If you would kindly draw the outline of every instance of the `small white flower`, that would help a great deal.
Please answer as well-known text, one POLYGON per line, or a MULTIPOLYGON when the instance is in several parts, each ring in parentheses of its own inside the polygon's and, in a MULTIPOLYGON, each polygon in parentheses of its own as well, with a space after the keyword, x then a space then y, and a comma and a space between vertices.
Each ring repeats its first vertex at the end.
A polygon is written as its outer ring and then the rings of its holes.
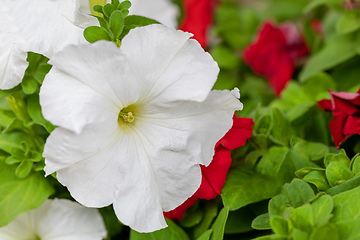
POLYGON ((61 199, 56 199, 52 200, 48 200, 38 208, 22 214, 9 224, 7 226, 0 228, 0 239, 3 240, 65 240, 103 240, 106 236, 106 229, 102 217, 97 209, 89 209, 69 200, 61 199))
POLYGON ((24 72, 27 67, 28 63, 26 62, 27 52, 34 52, 42 54, 50 58, 53 53, 58 51, 70 44, 82 44, 87 42, 83 36, 83 28, 92 25, 98 24, 96 18, 80 13, 80 7, 79 0, 0 0, 0 19, 2 26, 0 33, 1 42, 0 45, 0 89, 9 89, 20 83, 24 75, 24 72))
POLYGON ((231 128, 233 111, 243 109, 239 99, 239 91, 210 91, 216 80, 219 69, 215 61, 200 46, 198 42, 188 39, 192 35, 158 24, 132 29, 124 38, 119 49, 113 42, 100 41, 91 45, 71 46, 54 55, 50 62, 53 66, 43 83, 40 93, 40 101, 43 111, 44 117, 59 127, 53 131, 47 140, 44 151, 46 175, 56 172, 59 182, 66 186, 76 200, 88 207, 102 207, 112 204, 120 221, 140 232, 150 232, 166 227, 162 211, 169 211, 180 205, 198 189, 201 181, 201 173, 199 164, 208 165, 212 159, 216 142, 231 128))

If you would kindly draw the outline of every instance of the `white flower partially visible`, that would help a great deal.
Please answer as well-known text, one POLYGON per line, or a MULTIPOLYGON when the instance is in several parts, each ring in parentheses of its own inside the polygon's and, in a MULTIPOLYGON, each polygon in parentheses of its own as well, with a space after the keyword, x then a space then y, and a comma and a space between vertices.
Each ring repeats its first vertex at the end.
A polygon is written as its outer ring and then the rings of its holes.
POLYGON ((0 228, 0 240, 35 240, 39 239, 44 240, 101 240, 105 238, 107 234, 102 217, 97 209, 89 209, 69 200, 61 199, 56 199, 52 200, 48 200, 38 208, 22 214, 9 224, 7 226, 0 228))
POLYGON ((54 66, 45 79, 40 91, 40 101, 44 117, 58 127, 49 136, 45 145, 44 153, 47 175, 56 171, 59 182, 66 186, 77 201, 89 207, 102 207, 113 204, 117 216, 121 222, 140 232, 150 232, 166 227, 163 212, 172 210, 181 204, 197 190, 201 182, 201 172, 199 164, 208 165, 212 159, 216 142, 231 128, 234 111, 243 109, 239 99, 239 91, 210 91, 216 80, 219 69, 216 63, 209 54, 205 52, 195 40, 190 40, 191 34, 176 30, 159 24, 133 29, 123 40, 120 49, 112 42, 100 41, 91 45, 71 46, 54 55, 50 62, 54 66))
POLYGON ((96 18, 80 13, 80 7, 79 0, 0 0, 0 19, 2 26, 0 33, 0 37, 2 40, 0 44, 0 70, 1 74, 0 83, 0 89, 9 89, 20 83, 24 75, 24 72, 28 64, 26 59, 28 51, 39 53, 49 57, 69 44, 85 44, 86 42, 83 36, 83 28, 92 25, 98 24, 96 18))

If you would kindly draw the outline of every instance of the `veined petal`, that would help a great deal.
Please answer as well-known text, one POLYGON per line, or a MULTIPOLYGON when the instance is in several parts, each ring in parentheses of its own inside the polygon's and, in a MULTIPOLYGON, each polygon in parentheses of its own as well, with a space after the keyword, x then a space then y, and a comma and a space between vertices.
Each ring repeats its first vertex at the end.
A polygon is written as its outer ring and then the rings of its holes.
POLYGON ((216 80, 219 69, 216 63, 209 54, 205 52, 195 40, 188 40, 191 34, 173 30, 170 32, 168 27, 157 24, 148 26, 134 29, 122 40, 122 52, 125 56, 130 67, 137 70, 138 77, 148 88, 148 93, 142 98, 147 99, 152 99, 160 95, 174 101, 179 100, 183 100, 204 101, 216 80), (161 44, 157 43, 161 40, 161 44))
POLYGON ((79 133, 86 124, 97 122, 103 122, 108 119, 113 119, 116 123, 119 112, 122 107, 115 97, 111 98, 112 91, 105 88, 105 81, 102 85, 96 86, 92 86, 83 82, 82 80, 87 78, 78 79, 71 76, 54 67, 53 67, 46 77, 40 91, 40 102, 43 114, 45 118, 54 124, 79 133))
POLYGON ((71 15, 71 12, 76 12, 78 7, 73 3, 77 0, 34 0, 30 1, 26 0, 12 0, 9 7, 11 10, 11 15, 14 16, 14 25, 18 27, 22 38, 27 40, 22 45, 22 49, 25 51, 30 51, 42 54, 48 57, 50 57, 56 52, 62 49, 69 44, 76 44, 87 43, 83 36, 83 28, 74 25, 65 15, 71 15), (68 7, 72 5, 72 9, 68 7))
POLYGON ((105 225, 99 212, 95 209, 89 209, 69 200, 61 199, 56 199, 52 200, 48 200, 38 208, 25 213, 20 216, 8 225, 0 229, 0 239, 5 240, 35 239, 52 240, 98 240, 103 239, 106 235, 105 225))
POLYGON ((211 91, 208 97, 202 102, 184 101, 172 102, 168 106, 161 102, 153 101, 147 106, 152 109, 152 113, 148 113, 143 117, 146 119, 151 119, 146 126, 147 131, 143 131, 147 134, 147 139, 154 139, 153 143, 159 148, 173 149, 173 151, 188 151, 192 155, 191 162, 208 166, 211 161, 214 154, 214 147, 217 141, 222 138, 231 127, 233 123, 232 118, 234 111, 242 109, 243 105, 238 99, 240 97, 238 88, 232 91, 211 91))

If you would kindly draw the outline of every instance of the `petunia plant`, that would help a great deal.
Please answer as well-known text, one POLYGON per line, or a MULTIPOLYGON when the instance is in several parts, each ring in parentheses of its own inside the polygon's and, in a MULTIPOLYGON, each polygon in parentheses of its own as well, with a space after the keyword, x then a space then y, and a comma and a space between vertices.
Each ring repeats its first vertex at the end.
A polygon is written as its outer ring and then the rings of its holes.
POLYGON ((0 239, 8 240, 51 239, 63 240, 72 239, 188 240, 275 239, 318 240, 359 239, 360 151, 360 84, 359 57, 360 5, 358 0, 253 0, 122 0, 1 0, 0 7, 2 26, 0 33, 0 239))

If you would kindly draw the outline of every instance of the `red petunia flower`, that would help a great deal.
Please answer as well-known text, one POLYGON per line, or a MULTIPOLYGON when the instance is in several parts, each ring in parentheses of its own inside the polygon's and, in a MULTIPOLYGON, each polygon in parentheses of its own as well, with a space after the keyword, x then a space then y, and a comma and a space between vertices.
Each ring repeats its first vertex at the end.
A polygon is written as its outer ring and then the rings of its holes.
POLYGON ((213 22, 213 16, 215 8, 219 0, 183 0, 184 12, 184 18, 178 29, 189 32, 194 34, 194 38, 200 43, 203 48, 205 48, 207 44, 207 32, 209 27, 213 22))
POLYGON ((231 150, 239 147, 245 145, 247 139, 251 137, 252 127, 254 124, 253 120, 249 118, 234 118, 232 127, 223 138, 219 140, 215 147, 215 153, 211 164, 207 167, 201 165, 202 175, 202 182, 198 190, 194 194, 193 196, 188 199, 181 205, 175 209, 169 212, 164 212, 165 217, 176 220, 181 220, 185 211, 194 204, 199 199, 205 199, 210 200, 220 195, 223 186, 232 161, 230 151, 231 150))
POLYGON ((254 72, 267 78, 278 96, 285 87, 287 83, 291 80, 295 66, 295 61, 308 53, 309 51, 304 39, 297 30, 295 25, 291 23, 285 23, 281 24, 277 27, 273 26, 270 22, 266 22, 262 28, 256 41, 247 48, 244 52, 244 61, 251 66, 254 72))
POLYGON ((350 136, 354 134, 360 134, 360 88, 357 93, 339 92, 330 91, 331 100, 322 100, 317 103, 323 110, 331 111, 334 117, 330 122, 329 126, 335 146, 339 148, 342 143, 350 136))

